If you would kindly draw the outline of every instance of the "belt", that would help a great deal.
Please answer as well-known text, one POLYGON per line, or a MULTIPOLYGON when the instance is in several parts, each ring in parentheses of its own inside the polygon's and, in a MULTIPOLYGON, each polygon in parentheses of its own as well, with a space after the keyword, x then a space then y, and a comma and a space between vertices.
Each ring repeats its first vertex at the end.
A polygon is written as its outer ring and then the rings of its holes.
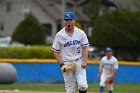
MULTIPOLYGON (((83 57, 79 57, 81 58, 78 58, 74 60, 69 60, 72 61, 77 61, 81 59, 83 57)), ((62 61, 65 62, 70 62, 68 61, 62 61)))

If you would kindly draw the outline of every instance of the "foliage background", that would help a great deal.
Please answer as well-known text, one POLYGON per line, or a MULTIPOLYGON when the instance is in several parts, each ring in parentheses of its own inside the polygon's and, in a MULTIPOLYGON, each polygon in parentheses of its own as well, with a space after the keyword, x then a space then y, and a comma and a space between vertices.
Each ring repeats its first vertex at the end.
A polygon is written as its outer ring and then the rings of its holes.
POLYGON ((20 22, 18 26, 16 28, 12 36, 12 41, 14 41, 22 43, 26 45, 45 45, 46 43, 46 34, 43 27, 39 22, 35 16, 32 14, 30 13, 26 15, 24 20, 20 22))
POLYGON ((0 57, 3 58, 10 58, 25 59, 34 59, 38 58, 39 59, 54 59, 53 50, 52 52, 51 46, 26 46, 24 47, 0 47, 0 57))

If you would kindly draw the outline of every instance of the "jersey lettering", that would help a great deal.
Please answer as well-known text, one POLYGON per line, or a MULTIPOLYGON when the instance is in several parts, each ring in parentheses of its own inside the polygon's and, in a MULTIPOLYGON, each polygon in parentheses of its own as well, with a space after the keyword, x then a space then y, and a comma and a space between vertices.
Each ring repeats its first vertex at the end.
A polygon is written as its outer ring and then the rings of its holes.
POLYGON ((66 42, 64 45, 64 47, 67 47, 73 45, 80 44, 80 41, 78 40, 74 40, 72 41, 66 42))

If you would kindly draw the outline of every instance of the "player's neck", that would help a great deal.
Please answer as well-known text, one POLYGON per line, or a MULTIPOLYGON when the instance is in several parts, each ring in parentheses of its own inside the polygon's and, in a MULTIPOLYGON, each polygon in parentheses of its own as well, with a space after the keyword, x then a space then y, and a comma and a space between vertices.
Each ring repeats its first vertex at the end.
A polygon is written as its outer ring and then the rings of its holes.
POLYGON ((72 27, 66 27, 65 30, 67 34, 71 36, 72 35, 73 35, 74 30, 74 26, 72 27))
POLYGON ((107 59, 109 59, 113 56, 107 56, 107 59))

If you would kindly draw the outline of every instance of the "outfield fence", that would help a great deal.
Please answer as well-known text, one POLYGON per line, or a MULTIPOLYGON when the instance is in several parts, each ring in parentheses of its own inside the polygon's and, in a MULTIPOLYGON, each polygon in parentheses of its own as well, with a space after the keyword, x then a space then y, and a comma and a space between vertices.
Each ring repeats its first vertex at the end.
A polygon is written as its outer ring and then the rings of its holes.
MULTIPOLYGON (((55 83, 59 83, 63 82, 63 77, 60 68, 59 64, 55 61, 57 60, 47 59, 0 59, 0 62, 6 62, 10 63, 16 68, 17 72, 17 81, 15 82, 31 82, 44 83, 48 82, 55 83)), ((117 74, 115 78, 115 82, 122 83, 140 83, 140 71, 139 73, 140 67, 140 62, 131 62, 119 61, 119 68, 117 72, 117 74)), ((89 60, 87 66, 87 78, 88 82, 99 82, 99 78, 97 77, 99 69, 99 61, 91 60, 89 60)))

